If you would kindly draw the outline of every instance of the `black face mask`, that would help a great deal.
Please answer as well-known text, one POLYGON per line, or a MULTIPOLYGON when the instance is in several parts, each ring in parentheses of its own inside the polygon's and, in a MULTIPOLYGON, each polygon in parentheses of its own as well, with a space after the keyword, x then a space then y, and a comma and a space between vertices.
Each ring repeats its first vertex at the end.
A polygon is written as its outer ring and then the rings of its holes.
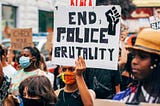
POLYGON ((45 104, 43 100, 41 99, 34 99, 22 98, 23 102, 23 106, 45 106, 45 104))

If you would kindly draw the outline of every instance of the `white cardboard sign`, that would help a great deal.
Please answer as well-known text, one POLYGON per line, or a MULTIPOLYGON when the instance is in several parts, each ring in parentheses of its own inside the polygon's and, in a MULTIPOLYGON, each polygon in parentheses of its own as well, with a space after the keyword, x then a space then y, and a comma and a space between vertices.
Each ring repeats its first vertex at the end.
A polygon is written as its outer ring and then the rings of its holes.
POLYGON ((93 7, 87 6, 88 7, 70 6, 56 6, 54 13, 54 32, 53 51, 52 60, 54 64, 72 66, 74 66, 75 62, 75 59, 79 56, 83 56, 86 62, 87 67, 99 68, 110 69, 117 69, 118 59, 119 45, 120 23, 120 16, 121 10, 120 6, 111 5, 109 6, 97 6, 93 7))

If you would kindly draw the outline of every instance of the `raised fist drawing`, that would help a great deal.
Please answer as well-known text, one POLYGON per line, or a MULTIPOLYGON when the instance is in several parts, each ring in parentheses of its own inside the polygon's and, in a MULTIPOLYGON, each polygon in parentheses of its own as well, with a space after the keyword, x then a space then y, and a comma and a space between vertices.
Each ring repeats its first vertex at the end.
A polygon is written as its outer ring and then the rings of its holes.
POLYGON ((105 13, 108 23, 109 21, 108 30, 108 34, 111 35, 115 35, 116 31, 116 25, 119 21, 119 19, 120 15, 115 7, 113 7, 105 13))

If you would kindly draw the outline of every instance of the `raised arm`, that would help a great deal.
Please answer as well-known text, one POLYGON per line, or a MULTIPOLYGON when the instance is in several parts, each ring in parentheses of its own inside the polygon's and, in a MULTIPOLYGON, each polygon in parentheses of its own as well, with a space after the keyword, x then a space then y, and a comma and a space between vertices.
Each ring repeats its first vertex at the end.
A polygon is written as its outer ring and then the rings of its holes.
POLYGON ((94 98, 95 100, 95 95, 94 91, 88 90, 88 89, 84 80, 83 75, 84 70, 85 72, 86 66, 84 59, 81 57, 79 57, 75 64, 76 64, 76 79, 78 87, 82 101, 84 105, 85 106, 93 106, 94 98))

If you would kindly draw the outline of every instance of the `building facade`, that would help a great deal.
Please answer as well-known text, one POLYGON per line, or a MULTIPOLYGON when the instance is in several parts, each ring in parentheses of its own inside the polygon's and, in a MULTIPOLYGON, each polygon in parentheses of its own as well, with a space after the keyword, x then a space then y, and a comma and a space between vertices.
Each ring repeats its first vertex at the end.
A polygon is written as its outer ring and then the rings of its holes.
POLYGON ((55 0, 0 0, 0 26, 1 40, 4 38, 9 38, 10 29, 13 28, 32 28, 32 32, 34 33, 45 32, 52 32, 53 30, 53 13, 54 5, 53 7, 54 1, 55 0))

